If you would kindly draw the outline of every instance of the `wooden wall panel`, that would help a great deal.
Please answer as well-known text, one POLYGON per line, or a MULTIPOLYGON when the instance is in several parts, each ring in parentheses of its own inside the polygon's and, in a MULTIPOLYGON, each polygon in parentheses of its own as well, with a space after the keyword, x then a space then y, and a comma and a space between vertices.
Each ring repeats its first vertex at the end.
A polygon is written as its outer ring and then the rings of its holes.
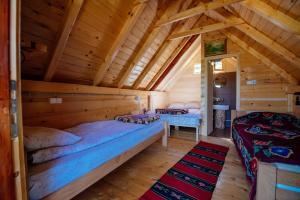
MULTIPOLYGON (((52 83, 33 81, 25 81, 24 79, 22 86, 23 96, 23 120, 25 125, 42 126, 60 128, 67 128, 83 122, 88 122, 92 121, 113 119, 115 116, 139 112, 139 110, 148 109, 149 105, 149 96, 151 92, 101 87, 59 83, 52 83), (49 104, 49 98, 62 98, 62 104, 49 104), (140 104, 135 98, 140 95, 141 99, 140 104)), ((155 105, 161 105, 164 98, 158 98, 155 103, 155 105)), ((163 93, 155 92, 156 96, 163 95, 163 93)))
POLYGON ((230 40, 228 40, 228 53, 238 53, 240 57, 240 72, 241 76, 240 95, 241 100, 240 103, 240 110, 263 111, 288 112, 287 95, 285 89, 288 84, 286 81, 281 78, 281 76, 269 68, 260 61, 245 51, 235 44, 230 40), (256 85, 247 85, 246 82, 248 80, 256 80, 256 85))
POLYGON ((202 62, 199 54, 198 58, 197 55, 190 63, 187 67, 185 71, 182 72, 179 76, 176 82, 177 83, 174 83, 172 87, 168 89, 168 91, 169 103, 180 102, 188 102, 195 101, 200 102, 201 92, 200 88, 201 84, 201 78, 200 74, 194 74, 194 65, 202 62))
POLYGON ((9 75, 9 19, 9 7, 10 1, 6 0, 0 0, 0 22, 1 26, 0 33, 0 157, 1 161, 0 168, 0 178, 1 182, 0 191, 0 198, 4 200, 10 200, 14 199, 14 188, 12 156, 12 145, 10 131, 10 115, 9 111, 10 107, 9 82, 10 82, 9 75))
POLYGON ((37 44, 41 44, 46 46, 47 50, 44 52, 37 51, 31 52, 31 50, 27 48, 23 49, 22 52, 25 57, 24 61, 22 64, 22 77, 27 78, 41 80, 43 77, 44 72, 49 62, 50 55, 53 50, 56 43, 56 37, 61 25, 69 0, 45 1, 47 0, 23 0, 21 4, 21 36, 22 42, 26 41, 33 42, 37 44))

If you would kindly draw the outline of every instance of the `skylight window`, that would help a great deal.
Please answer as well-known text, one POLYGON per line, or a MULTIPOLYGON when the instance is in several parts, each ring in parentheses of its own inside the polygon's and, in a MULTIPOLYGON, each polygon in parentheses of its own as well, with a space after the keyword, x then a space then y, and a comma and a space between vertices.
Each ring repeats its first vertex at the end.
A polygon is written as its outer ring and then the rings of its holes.
POLYGON ((201 72, 201 64, 195 64, 194 67, 194 74, 200 74, 201 72))

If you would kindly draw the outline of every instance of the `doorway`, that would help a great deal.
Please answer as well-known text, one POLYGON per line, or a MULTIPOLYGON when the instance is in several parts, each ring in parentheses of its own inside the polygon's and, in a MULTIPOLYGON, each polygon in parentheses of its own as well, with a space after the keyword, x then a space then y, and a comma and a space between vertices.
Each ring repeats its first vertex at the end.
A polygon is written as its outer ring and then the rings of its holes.
POLYGON ((231 114, 232 111, 239 110, 240 104, 240 77, 239 56, 236 54, 228 54, 226 55, 221 55, 209 57, 205 58, 206 75, 207 77, 204 82, 206 85, 205 90, 205 103, 206 105, 204 109, 205 117, 207 118, 205 126, 206 126, 207 135, 221 137, 230 138, 231 114))

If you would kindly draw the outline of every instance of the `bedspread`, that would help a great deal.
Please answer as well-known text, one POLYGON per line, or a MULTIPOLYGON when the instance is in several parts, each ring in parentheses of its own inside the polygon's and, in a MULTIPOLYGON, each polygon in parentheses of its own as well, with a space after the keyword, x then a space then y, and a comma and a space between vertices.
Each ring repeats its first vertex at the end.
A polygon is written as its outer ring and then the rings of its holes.
POLYGON ((260 161, 272 163, 276 162, 294 164, 300 165, 300 120, 293 116, 294 115, 267 112, 255 112, 238 118, 234 120, 232 130, 232 137, 241 158, 244 166, 246 169, 246 174, 252 185, 251 193, 250 199, 254 198, 256 185, 257 162, 260 161))

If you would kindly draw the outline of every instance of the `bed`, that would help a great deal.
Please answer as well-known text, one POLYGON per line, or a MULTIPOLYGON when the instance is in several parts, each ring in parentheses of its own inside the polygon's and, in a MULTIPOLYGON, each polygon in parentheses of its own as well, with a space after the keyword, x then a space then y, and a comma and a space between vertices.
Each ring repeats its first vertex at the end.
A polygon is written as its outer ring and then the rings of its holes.
MULTIPOLYGON (((196 136, 196 140, 198 143, 199 139, 200 131, 201 119, 200 114, 194 114, 189 113, 185 114, 176 115, 170 114, 160 114, 160 116, 161 120, 166 121, 168 124, 170 126, 175 126, 175 128, 180 127, 191 127, 196 129, 196 133, 195 131, 196 136)), ((170 132, 170 128, 169 126, 168 131, 170 132)), ((170 133, 167 133, 169 134, 170 136, 170 133)))
POLYGON ((232 137, 243 164, 246 170, 246 175, 251 184, 250 199, 254 199, 255 195, 257 200, 264 199, 291 199, 300 199, 300 120, 294 116, 289 114, 266 112, 252 112, 234 119, 232 126, 232 137))
POLYGON ((67 155, 60 155, 60 157, 43 163, 30 165, 28 170, 29 180, 29 195, 30 199, 70 199, 94 183, 119 166, 133 156, 147 147, 157 140, 162 137, 164 146, 167 146, 167 134, 164 130, 166 125, 160 120, 146 125, 142 124, 126 123, 114 120, 108 121, 101 121, 89 123, 85 123, 66 130, 82 137, 82 140, 75 144, 64 147, 64 153, 67 155))

